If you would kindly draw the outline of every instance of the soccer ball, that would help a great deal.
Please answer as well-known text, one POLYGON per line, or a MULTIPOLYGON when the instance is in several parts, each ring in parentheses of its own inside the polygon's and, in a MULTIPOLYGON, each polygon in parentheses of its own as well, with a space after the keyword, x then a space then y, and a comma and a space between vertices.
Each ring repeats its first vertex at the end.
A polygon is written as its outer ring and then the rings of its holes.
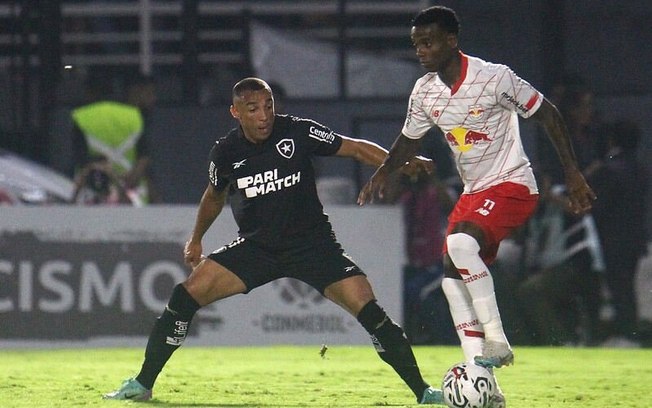
POLYGON ((462 362, 454 365, 448 370, 443 379, 442 386, 444 401, 449 408, 489 408, 491 405, 491 399, 495 392, 497 387, 494 376, 488 369, 469 362, 462 362))

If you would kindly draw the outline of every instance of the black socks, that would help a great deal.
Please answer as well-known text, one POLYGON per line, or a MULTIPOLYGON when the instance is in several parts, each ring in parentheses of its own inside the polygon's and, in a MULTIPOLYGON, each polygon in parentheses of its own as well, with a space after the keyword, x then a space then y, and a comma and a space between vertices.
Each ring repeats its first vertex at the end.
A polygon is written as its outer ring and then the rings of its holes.
MULTIPOLYGON (((180 283, 174 288, 171 298, 163 313, 157 320, 150 334, 145 352, 145 360, 136 380, 147 389, 152 389, 157 377, 175 350, 182 345, 186 337, 192 319, 200 306, 188 293, 180 283)), ((429 386, 422 377, 410 345, 402 329, 388 317, 384 310, 374 300, 366 304, 358 314, 357 319, 370 335, 375 348, 381 359, 391 366, 410 388, 418 399, 422 397, 424 390, 429 386)))
POLYGON ((357 319, 370 335, 375 348, 381 359, 390 365, 399 375, 414 393, 418 400, 422 398, 424 390, 429 386, 423 379, 410 345, 402 329, 392 320, 387 315, 385 311, 373 299, 362 308, 357 317, 357 319))
POLYGON ((150 334, 145 352, 145 360, 136 380, 147 389, 152 389, 157 377, 175 350, 182 345, 187 335, 191 320, 200 306, 188 293, 183 285, 178 284, 174 289, 168 304, 163 313, 156 322, 150 334))

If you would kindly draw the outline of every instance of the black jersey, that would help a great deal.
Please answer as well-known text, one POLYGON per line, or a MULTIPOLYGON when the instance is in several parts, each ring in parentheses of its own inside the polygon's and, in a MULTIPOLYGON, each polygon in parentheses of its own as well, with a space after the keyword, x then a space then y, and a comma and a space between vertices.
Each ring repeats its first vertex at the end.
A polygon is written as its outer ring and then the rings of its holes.
POLYGON ((341 146, 342 140, 341 136, 315 121, 284 115, 276 115, 272 133, 263 144, 254 144, 245 138, 240 127, 232 130, 224 137, 218 140, 210 152, 209 178, 211 183, 219 192, 228 187, 231 207, 241 237, 270 246, 280 246, 291 245, 293 241, 300 240, 309 232, 323 231, 330 234, 331 227, 317 194, 312 157, 316 155, 323 156, 335 154, 341 146))

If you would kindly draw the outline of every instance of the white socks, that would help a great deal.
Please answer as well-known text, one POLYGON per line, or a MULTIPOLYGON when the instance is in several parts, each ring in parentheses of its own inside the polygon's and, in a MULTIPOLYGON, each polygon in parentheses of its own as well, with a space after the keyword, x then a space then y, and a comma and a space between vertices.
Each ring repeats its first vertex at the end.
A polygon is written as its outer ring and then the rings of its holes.
MULTIPOLYGON (((464 286, 468 292, 467 305, 462 305, 459 296, 451 295, 455 298, 452 304, 447 292, 444 288, 451 310, 453 317, 458 311, 453 313, 452 309, 467 310, 471 305, 485 334, 485 339, 508 344, 503 328, 496 300, 492 275, 479 255, 480 247, 477 241, 470 235, 463 233, 455 233, 447 236, 447 244, 448 254, 462 277, 464 286)), ((459 324, 453 318, 456 326, 459 324)))
POLYGON ((458 279, 448 278, 444 278, 442 282, 442 288, 448 301, 451 315, 464 355, 466 361, 473 361, 475 356, 482 355, 482 350, 484 338, 484 331, 482 326, 477 318, 470 296, 463 282, 458 279))

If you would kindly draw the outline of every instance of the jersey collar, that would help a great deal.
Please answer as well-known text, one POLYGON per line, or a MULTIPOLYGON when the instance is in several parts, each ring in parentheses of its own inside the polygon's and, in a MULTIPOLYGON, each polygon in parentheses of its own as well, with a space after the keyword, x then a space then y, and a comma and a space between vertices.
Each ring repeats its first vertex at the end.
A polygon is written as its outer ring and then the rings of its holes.
POLYGON ((460 74, 459 78, 453 85, 451 89, 451 95, 454 95, 458 90, 466 78, 468 65, 468 57, 463 53, 459 50, 460 62, 460 74))

